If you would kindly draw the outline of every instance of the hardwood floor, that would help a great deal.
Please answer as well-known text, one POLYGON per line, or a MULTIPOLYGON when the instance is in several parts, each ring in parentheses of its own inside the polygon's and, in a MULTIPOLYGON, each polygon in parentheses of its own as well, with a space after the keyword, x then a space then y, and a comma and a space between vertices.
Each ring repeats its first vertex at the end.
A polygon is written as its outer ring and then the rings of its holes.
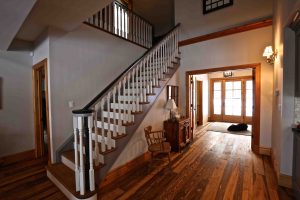
MULTIPOLYGON (((150 166, 144 164, 118 180, 100 189, 99 196, 99 200, 128 199, 137 200, 156 199, 169 200, 173 199, 177 200, 184 199, 202 199, 206 200, 219 199, 239 199, 260 200, 267 199, 271 200, 284 199, 293 199, 291 191, 277 186, 275 175, 271 165, 270 158, 266 156, 261 156, 253 154, 250 149, 250 136, 235 135, 213 132, 200 131, 196 137, 194 143, 182 153, 172 153, 172 171, 167 166, 167 161, 156 161, 150 166)), ((0 199, 6 200, 25 199, 67 199, 55 185, 47 178, 45 169, 46 161, 42 159, 26 161, 6 166, 0 166, 0 199)))
POLYGON ((267 199, 271 200, 282 199, 293 199, 280 187, 278 187, 274 172, 272 168, 270 158, 266 156, 254 155, 250 150, 251 140, 250 136, 236 135, 213 132, 202 131, 196 137, 195 141, 184 153, 178 154, 172 153, 172 171, 166 166, 167 162, 155 163, 155 166, 150 168, 146 165, 141 166, 136 170, 114 182, 100 189, 100 194, 99 199, 103 200, 124 199, 131 199, 135 200, 148 199, 160 199, 165 200, 178 199, 209 199, 239 199, 260 200, 267 199))
POLYGON ((0 166, 0 199, 3 200, 30 199, 34 200, 38 199, 49 200, 54 200, 67 199, 64 195, 47 177, 45 168, 47 161, 42 159, 38 159, 36 160, 31 160, 13 164, 6 166, 0 166))

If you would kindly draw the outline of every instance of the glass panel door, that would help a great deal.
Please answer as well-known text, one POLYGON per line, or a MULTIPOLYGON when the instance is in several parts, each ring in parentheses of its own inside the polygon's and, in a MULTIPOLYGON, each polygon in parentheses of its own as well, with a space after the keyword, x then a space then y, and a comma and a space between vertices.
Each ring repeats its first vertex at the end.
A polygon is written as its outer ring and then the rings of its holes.
POLYGON ((214 82, 213 85, 213 114, 216 115, 221 115, 222 109, 222 86, 221 88, 222 83, 221 81, 219 82, 214 82))
POLYGON ((245 97, 246 101, 246 117, 252 117, 253 113, 253 81, 251 80, 247 80, 246 83, 246 99, 245 97))
POLYGON ((242 81, 226 81, 225 84, 225 115, 236 116, 241 116, 242 114, 242 81))

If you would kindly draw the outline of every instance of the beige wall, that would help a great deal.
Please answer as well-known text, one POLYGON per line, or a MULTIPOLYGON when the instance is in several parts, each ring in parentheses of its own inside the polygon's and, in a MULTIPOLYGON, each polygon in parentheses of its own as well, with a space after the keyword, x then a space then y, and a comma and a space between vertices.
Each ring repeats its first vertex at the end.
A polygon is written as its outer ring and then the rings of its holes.
MULTIPOLYGON (((153 106, 144 119, 130 140, 127 145, 119 156, 111 169, 112 170, 118 167, 123 165, 137 157, 148 151, 148 146, 144 134, 144 128, 150 125, 152 126, 153 130, 163 130, 163 122, 169 118, 169 110, 166 110, 165 107, 167 100, 167 93, 166 86, 156 100, 153 106)), ((173 76, 168 83, 168 85, 179 85, 179 70, 173 76)))
POLYGON ((185 39, 226 29, 232 27, 249 22, 254 20, 273 16, 272 15, 273 10, 272 8, 273 4, 273 0, 238 0, 234 1, 234 5, 205 15, 202 14, 202 1, 196 0, 175 0, 175 23, 181 23, 181 33, 180 38, 185 39))
POLYGON ((300 2, 296 0, 275 0, 274 17, 274 29, 273 33, 274 39, 274 48, 278 50, 278 56, 274 64, 274 89, 279 90, 279 95, 274 98, 273 107, 272 132, 272 148, 275 161, 275 166, 278 170, 278 173, 289 175, 293 174, 292 173, 293 140, 293 134, 291 130, 291 127, 294 122, 294 82, 295 78, 294 71, 294 48, 295 42, 293 39, 295 34, 288 28, 286 28, 290 23, 295 11, 300 8, 300 2))
POLYGON ((232 35, 199 43, 181 47, 180 49, 182 57, 180 71, 180 75, 181 107, 185 109, 185 97, 186 93, 185 88, 185 72, 187 71, 230 66, 257 63, 261 63, 261 73, 262 77, 261 81, 261 124, 260 131, 261 135, 260 142, 260 146, 267 147, 271 147, 271 130, 273 87, 273 66, 267 63, 265 59, 262 55, 264 48, 272 43, 272 26, 246 32, 232 35))
POLYGON ((0 109, 0 137, 1 141, 0 150, 0 157, 28 150, 34 149, 34 128, 33 109, 32 86, 32 58, 28 53, 14 52, 0 51, 0 76, 2 79, 2 93, 0 96, 2 103, 2 109, 0 109))

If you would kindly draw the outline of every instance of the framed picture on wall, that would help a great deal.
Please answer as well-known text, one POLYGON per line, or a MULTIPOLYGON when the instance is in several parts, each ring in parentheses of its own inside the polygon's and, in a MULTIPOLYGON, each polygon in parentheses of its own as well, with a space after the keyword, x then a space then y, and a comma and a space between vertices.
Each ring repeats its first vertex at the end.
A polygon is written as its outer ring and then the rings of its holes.
POLYGON ((223 8, 233 5, 233 0, 203 0, 203 14, 206 14, 223 8))

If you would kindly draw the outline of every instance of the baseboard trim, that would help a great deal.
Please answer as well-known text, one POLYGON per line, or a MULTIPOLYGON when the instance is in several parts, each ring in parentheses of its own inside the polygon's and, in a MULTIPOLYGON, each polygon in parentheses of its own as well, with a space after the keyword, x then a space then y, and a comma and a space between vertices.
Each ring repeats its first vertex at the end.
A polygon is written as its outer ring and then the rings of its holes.
POLYGON ((271 148, 263 147, 259 147, 259 153, 260 155, 264 155, 271 156, 271 148))
POLYGON ((291 176, 284 174, 280 173, 278 179, 278 185, 288 188, 291 188, 292 190, 292 176, 291 176))
POLYGON ((150 152, 146 152, 140 156, 130 161, 123 165, 116 168, 109 172, 101 183, 100 187, 103 187, 116 180, 121 176, 122 176, 144 164, 150 160, 151 156, 150 152))
POLYGON ((32 150, 28 150, 23 152, 19 152, 19 153, 8 155, 0 158, 0 166, 4 166, 12 164, 18 162, 26 160, 34 159, 35 157, 35 151, 33 148, 32 150))
POLYGON ((272 150, 270 152, 271 156, 271 160, 273 167, 274 170, 277 178, 278 185, 281 186, 288 188, 292 188, 292 176, 291 176, 284 174, 280 173, 279 171, 279 167, 276 157, 275 158, 274 154, 272 150))

